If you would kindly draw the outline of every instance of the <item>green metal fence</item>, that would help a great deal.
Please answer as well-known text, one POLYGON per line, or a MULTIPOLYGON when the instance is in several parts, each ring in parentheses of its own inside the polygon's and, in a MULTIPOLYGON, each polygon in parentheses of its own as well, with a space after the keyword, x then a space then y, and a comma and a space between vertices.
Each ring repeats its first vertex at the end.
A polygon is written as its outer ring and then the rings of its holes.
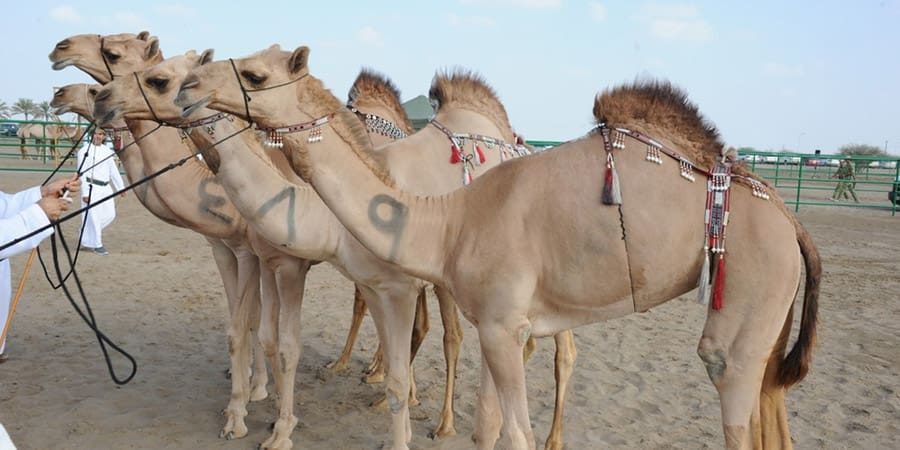
POLYGON ((61 152, 68 151, 81 136, 87 124, 83 122, 73 122, 30 120, 0 119, 0 159, 10 158, 23 159, 29 158, 41 160, 42 165, 53 159, 61 152), (19 132, 26 127, 32 128, 28 137, 20 137, 19 132))

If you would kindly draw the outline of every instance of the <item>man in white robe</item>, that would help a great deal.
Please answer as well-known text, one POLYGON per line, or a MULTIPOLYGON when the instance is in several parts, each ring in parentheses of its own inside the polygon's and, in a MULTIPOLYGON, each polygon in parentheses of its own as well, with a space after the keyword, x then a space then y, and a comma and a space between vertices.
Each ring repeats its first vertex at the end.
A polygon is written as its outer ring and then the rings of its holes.
MULTIPOLYGON (((91 141, 82 146, 77 153, 77 162, 83 186, 82 206, 89 206, 92 201, 98 201, 124 188, 124 183, 118 170, 113 151, 103 143, 105 138, 105 132, 101 129, 97 129, 94 134, 91 141)), ((109 255, 102 242, 102 230, 114 220, 116 214, 114 200, 111 199, 83 213, 83 220, 84 232, 82 240, 82 246, 101 255, 109 255)))
MULTIPOLYGON (((76 195, 80 190, 80 181, 74 177, 54 181, 43 186, 37 186, 12 195, 0 191, 0 247, 4 247, 9 243, 49 224, 51 220, 56 220, 62 212, 69 208, 71 199, 60 197, 64 188, 76 195)), ((0 250, 0 334, 5 326, 10 309, 11 291, 11 276, 8 258, 36 247, 42 239, 52 234, 53 229, 49 228, 43 232, 8 247, 0 250)), ((0 342, 0 362, 4 361, 5 342, 0 342)))

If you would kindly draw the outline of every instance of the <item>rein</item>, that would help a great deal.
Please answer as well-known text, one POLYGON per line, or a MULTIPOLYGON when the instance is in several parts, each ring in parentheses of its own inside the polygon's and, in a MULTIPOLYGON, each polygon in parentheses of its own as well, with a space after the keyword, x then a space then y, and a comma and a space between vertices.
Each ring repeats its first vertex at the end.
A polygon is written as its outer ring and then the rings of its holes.
POLYGON ((110 80, 115 80, 116 76, 114 75, 106 58, 105 51, 105 36, 99 35, 98 36, 100 39, 100 55, 103 62, 110 76, 110 80))

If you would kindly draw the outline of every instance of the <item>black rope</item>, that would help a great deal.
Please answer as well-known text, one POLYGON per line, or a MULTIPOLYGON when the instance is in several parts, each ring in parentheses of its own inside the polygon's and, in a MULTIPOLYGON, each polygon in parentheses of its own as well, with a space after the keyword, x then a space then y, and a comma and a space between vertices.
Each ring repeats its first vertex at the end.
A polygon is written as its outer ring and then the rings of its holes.
POLYGON ((110 81, 115 80, 115 75, 113 74, 106 57, 105 52, 105 37, 98 35, 100 38, 100 52, 101 58, 110 76, 110 81))

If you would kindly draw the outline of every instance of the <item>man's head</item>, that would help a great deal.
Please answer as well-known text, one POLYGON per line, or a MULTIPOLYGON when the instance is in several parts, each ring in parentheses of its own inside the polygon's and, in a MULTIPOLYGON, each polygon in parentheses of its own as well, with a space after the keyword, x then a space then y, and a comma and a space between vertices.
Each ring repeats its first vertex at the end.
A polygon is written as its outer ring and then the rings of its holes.
POLYGON ((106 132, 102 129, 97 129, 93 134, 92 141, 94 145, 99 145, 103 143, 106 137, 106 132))

